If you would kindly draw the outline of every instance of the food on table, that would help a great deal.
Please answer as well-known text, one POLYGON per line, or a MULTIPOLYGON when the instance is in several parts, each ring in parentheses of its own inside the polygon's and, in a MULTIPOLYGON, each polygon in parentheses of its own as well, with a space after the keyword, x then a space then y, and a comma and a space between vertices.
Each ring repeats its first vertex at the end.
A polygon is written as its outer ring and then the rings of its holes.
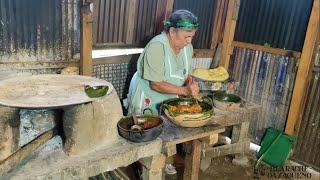
POLYGON ((183 105, 179 104, 177 105, 169 105, 169 109, 171 112, 186 113, 198 113, 202 112, 202 107, 198 104, 191 104, 183 105))

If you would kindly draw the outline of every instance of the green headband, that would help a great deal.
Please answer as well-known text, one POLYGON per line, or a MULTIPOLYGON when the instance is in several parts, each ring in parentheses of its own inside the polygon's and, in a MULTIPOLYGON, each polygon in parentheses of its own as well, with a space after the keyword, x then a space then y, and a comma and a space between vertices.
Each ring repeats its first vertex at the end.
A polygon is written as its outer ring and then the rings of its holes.
POLYGON ((164 24, 165 26, 170 27, 181 28, 196 29, 198 28, 199 24, 197 23, 194 24, 186 21, 178 21, 175 25, 169 21, 166 21, 165 19, 164 24))

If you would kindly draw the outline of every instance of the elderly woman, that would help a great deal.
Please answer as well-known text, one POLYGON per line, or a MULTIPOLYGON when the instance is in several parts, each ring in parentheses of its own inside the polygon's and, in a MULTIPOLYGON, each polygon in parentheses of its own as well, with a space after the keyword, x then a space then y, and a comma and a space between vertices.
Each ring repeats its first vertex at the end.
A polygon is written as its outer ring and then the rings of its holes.
POLYGON ((191 71, 191 63, 193 52, 193 48, 191 44, 193 38, 198 28, 197 18, 190 12, 186 10, 177 10, 170 16, 169 20, 164 22, 165 27, 165 31, 151 40, 147 45, 138 60, 137 67, 137 71, 132 78, 129 89, 128 100, 129 106, 128 113, 142 114, 145 109, 151 109, 152 113, 159 113, 159 106, 163 100, 180 96, 190 96, 195 98, 199 98, 199 88, 197 82, 193 81, 190 75, 191 71))

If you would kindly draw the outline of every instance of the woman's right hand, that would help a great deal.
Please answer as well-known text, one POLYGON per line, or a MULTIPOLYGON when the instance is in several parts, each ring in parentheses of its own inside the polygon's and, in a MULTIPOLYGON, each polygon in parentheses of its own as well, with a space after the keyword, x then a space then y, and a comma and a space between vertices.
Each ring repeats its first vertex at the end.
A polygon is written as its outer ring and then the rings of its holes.
POLYGON ((188 80, 186 86, 186 87, 188 91, 190 96, 192 96, 192 97, 197 99, 201 99, 200 91, 198 82, 192 80, 194 79, 191 78, 189 79, 188 80))

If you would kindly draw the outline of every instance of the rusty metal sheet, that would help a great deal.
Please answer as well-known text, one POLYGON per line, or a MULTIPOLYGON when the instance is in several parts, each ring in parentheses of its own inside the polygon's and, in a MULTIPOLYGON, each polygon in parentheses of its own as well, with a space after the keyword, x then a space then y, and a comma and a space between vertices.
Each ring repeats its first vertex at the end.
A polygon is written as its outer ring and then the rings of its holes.
POLYGON ((86 94, 84 90, 84 85, 96 86, 105 85, 109 86, 108 95, 112 92, 113 88, 112 84, 104 80, 91 77, 76 75, 34 75, 36 76, 17 77, 4 80, 0 82, 0 104, 5 106, 25 108, 52 108, 65 106, 78 104, 90 102, 96 99, 92 98, 89 98, 86 94))

